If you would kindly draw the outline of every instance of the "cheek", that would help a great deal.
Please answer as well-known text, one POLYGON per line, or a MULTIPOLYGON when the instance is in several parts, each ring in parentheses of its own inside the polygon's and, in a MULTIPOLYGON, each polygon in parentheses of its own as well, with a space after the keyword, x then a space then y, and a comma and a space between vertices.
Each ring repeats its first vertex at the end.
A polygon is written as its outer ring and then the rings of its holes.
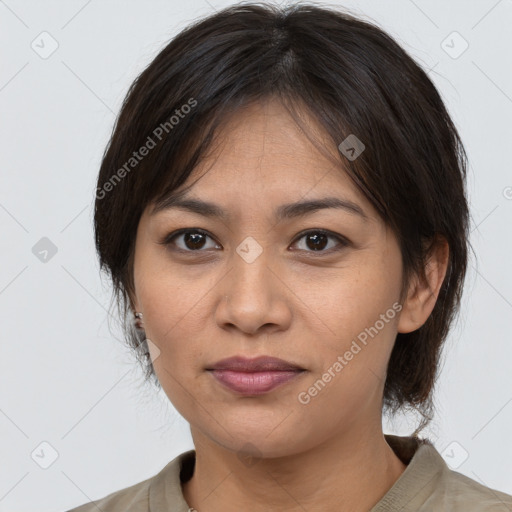
MULTIPOLYGON (((329 331, 336 339, 348 341, 372 326, 388 311, 399 298, 399 284, 395 269, 387 265, 374 264, 369 263, 341 270, 338 276, 333 276, 320 292, 310 294, 308 299, 312 305, 311 310, 313 315, 323 320, 324 324, 329 327, 329 331)), ((395 310, 393 308, 384 328, 379 321, 379 330, 388 331, 393 323, 393 319, 395 310)))
POLYGON ((392 268, 388 265, 381 265, 377 264, 354 267, 340 278, 331 280, 323 295, 316 298, 316 307, 310 323, 320 317, 329 328, 322 327, 326 334, 317 346, 320 361, 315 372, 307 382, 305 400, 310 400, 311 410, 317 407, 321 410, 329 410, 333 403, 339 403, 344 410, 332 411, 332 416, 356 415, 359 408, 372 407, 380 400, 380 394, 385 381, 388 361, 396 336, 396 325, 401 307, 397 301, 399 296, 399 286, 396 266, 392 268))
POLYGON ((168 269, 159 271, 155 266, 152 272, 145 272, 145 278, 139 283, 138 296, 144 306, 144 316, 146 327, 146 336, 153 341, 160 351, 160 357, 153 363, 157 376, 165 378, 165 370, 174 375, 183 375, 198 366, 202 360, 201 356, 204 342, 204 328, 208 318, 208 309, 204 305, 208 301, 209 291, 216 281, 212 279, 196 277, 184 279, 176 277, 177 273, 168 269))
POLYGON ((388 361, 396 335, 396 324, 400 306, 396 301, 391 287, 372 279, 358 281, 361 286, 355 291, 352 281, 348 280, 331 289, 328 295, 319 306, 317 315, 322 317, 329 326, 329 331, 316 346, 316 356, 319 362, 301 389, 301 401, 306 421, 311 421, 311 428, 318 428, 318 417, 329 423, 347 426, 358 418, 371 413, 380 401, 385 380, 388 361))
POLYGON ((201 293, 188 288, 186 292, 182 290, 177 293, 176 282, 168 280, 153 281, 153 286, 146 285, 146 291, 147 295, 145 305, 147 324, 146 335, 158 346, 159 356, 153 363, 155 373, 165 393, 175 408, 182 416, 187 417, 201 412, 195 410, 197 401, 190 398, 203 395, 196 386, 195 376, 200 373, 201 364, 204 363, 204 319, 199 316, 201 312, 201 297, 204 293, 204 287, 201 293))

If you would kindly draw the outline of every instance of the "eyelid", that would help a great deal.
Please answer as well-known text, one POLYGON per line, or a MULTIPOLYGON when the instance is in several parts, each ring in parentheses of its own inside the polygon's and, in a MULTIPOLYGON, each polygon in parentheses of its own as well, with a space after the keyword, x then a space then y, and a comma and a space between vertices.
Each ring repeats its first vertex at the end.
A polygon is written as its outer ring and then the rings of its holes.
MULTIPOLYGON (((202 234, 210 238, 220 245, 210 233, 204 229, 191 227, 192 228, 182 228, 164 235, 162 239, 157 242, 160 244, 166 246, 172 245, 172 240, 177 237, 183 234, 188 233, 197 233, 202 234)), ((178 251, 192 253, 197 252, 195 253, 206 252, 203 250, 198 250, 194 251, 190 250, 185 250, 178 248, 175 249, 178 251)))
MULTIPOLYGON (((323 228, 308 228, 297 234, 291 245, 295 244, 305 236, 310 233, 316 233, 323 234, 331 238, 337 239, 338 247, 326 250, 314 251, 297 250, 297 252, 301 252, 310 254, 327 255, 337 252, 351 245, 351 241, 342 235, 323 228)), ((209 232, 201 228, 189 227, 191 228, 182 228, 165 235, 158 243, 165 246, 172 246, 172 240, 185 233, 197 233, 202 234, 212 239, 219 245, 221 245, 209 232)), ((206 250, 189 250, 178 248, 174 248, 172 249, 182 253, 199 253, 206 252, 206 250)))
POLYGON ((323 228, 309 228, 298 233, 291 245, 293 245, 303 238, 305 236, 310 233, 317 233, 325 235, 330 238, 336 239, 338 243, 338 247, 337 247, 322 251, 303 251, 309 254, 320 254, 328 255, 339 251, 348 246, 352 244, 347 238, 342 235, 323 228))

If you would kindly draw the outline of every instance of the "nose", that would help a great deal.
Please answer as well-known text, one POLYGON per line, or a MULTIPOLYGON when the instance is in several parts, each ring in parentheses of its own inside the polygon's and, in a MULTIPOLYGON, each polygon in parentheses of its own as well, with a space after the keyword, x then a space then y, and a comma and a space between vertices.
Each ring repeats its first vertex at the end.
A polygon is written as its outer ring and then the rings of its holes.
POLYGON ((288 329, 291 321, 292 313, 289 301, 291 292, 284 282, 277 269, 270 267, 265 251, 251 263, 236 254, 231 268, 222 280, 219 289, 219 298, 216 313, 217 324, 224 329, 239 330, 248 335, 267 334, 277 331, 288 329))

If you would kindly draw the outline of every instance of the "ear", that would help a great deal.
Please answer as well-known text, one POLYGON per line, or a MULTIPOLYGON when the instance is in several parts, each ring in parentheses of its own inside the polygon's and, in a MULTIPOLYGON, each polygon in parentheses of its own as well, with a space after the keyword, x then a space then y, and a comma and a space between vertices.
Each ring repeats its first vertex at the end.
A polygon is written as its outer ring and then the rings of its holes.
POLYGON ((133 317, 132 320, 133 321, 136 328, 140 329, 144 329, 144 322, 143 318, 135 316, 139 313, 142 313, 140 309, 139 308, 139 302, 135 294, 135 297, 130 293, 129 292, 130 308, 133 317))
POLYGON ((410 284, 407 297, 404 301, 397 328, 398 333, 406 333, 411 332, 421 327, 426 321, 434 308, 439 292, 447 271, 449 256, 449 245, 445 238, 438 236, 430 252, 425 269, 425 280, 419 277, 421 276, 415 275, 410 284))

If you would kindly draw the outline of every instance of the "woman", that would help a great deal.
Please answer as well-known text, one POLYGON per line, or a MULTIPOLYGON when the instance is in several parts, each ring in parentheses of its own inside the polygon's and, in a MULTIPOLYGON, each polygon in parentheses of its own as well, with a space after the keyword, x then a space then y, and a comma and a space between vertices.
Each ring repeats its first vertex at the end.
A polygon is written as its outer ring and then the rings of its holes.
POLYGON ((468 256, 468 208, 465 189, 466 153, 441 98, 427 75, 391 37, 373 25, 332 8, 301 4, 281 9, 263 4, 239 4, 193 24, 173 39, 133 84, 124 103, 101 166, 96 196, 95 233, 101 265, 111 276, 120 310, 128 322, 126 336, 146 371, 146 377, 159 386, 190 425, 195 449, 180 454, 155 476, 73 510, 210 512, 225 511, 453 511, 512 510, 512 497, 451 470, 429 440, 418 435, 433 415, 432 395, 441 350, 460 303, 468 256), (382 434, 382 415, 408 409, 419 410, 424 420, 409 437, 382 434))

